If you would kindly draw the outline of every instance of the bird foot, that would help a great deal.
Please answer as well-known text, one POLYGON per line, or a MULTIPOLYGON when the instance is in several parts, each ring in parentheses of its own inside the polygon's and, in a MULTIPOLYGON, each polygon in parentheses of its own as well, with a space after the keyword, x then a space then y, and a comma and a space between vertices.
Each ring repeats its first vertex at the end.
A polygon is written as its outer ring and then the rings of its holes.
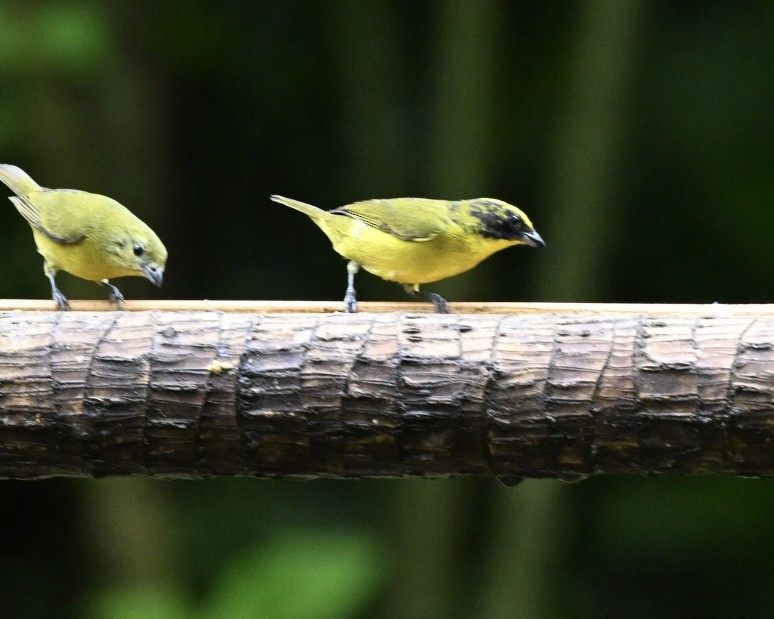
POLYGON ((448 304, 446 300, 438 294, 436 293, 421 291, 416 287, 408 285, 404 285, 404 288, 407 294, 413 298, 422 299, 432 302, 437 313, 444 314, 448 314, 448 304))
POLYGON ((122 311, 124 308, 124 302, 125 300, 123 295, 117 287, 111 284, 106 280, 101 283, 109 289, 109 293, 108 297, 109 301, 114 302, 116 305, 118 311, 122 311))
POLYGON ((358 310, 356 298, 354 292, 350 292, 348 291, 344 298, 344 304, 346 313, 357 313, 358 310))
POLYGON ((434 293, 427 293, 428 298, 433 304, 435 308, 437 313, 444 314, 448 314, 448 304, 446 300, 438 294, 434 293))
POLYGON ((52 297, 56 305, 58 310, 63 311, 67 311, 71 309, 68 300, 63 293, 62 293, 57 289, 52 290, 52 297))

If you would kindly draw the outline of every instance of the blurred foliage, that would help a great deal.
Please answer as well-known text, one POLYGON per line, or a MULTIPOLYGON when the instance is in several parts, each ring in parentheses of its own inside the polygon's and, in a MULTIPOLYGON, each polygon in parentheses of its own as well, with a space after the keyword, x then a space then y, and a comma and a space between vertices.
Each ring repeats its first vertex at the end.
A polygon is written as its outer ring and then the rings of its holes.
MULTIPOLYGON (((128 298, 339 299, 344 292, 345 266, 321 233, 301 215, 268 202, 268 194, 281 193, 329 208, 358 199, 410 195, 455 198, 489 194, 521 205, 549 244, 545 251, 510 250, 435 288, 454 299, 713 302, 768 302, 774 294, 769 251, 774 222, 774 4, 767 0, 694 2, 585 0, 562 2, 486 0, 302 0, 153 2, 149 0, 0 0, 0 160, 19 165, 45 186, 81 188, 113 196, 150 223, 171 251, 164 291, 134 279, 120 284, 128 298)), ((0 556, 0 616, 5 617, 503 617, 720 617, 769 615, 774 496, 769 482, 732 479, 604 479, 573 485, 531 480, 510 491, 488 482, 460 480, 340 483, 218 480, 197 483, 114 480, 0 484, 2 524, 9 533, 0 556)), ((0 209, 0 296, 47 298, 48 287, 26 225, 10 205, 0 209)), ((362 273, 357 286, 362 299, 404 299, 401 288, 362 273)), ((72 298, 104 296, 99 287, 64 276, 61 289, 72 298)))
POLYGON ((280 619, 333 619, 352 616, 371 599, 387 567, 377 551, 374 541, 366 536, 350 531, 345 534, 322 530, 317 532, 303 531, 285 532, 270 539, 268 544, 254 547, 248 555, 236 559, 218 574, 211 594, 200 608, 192 607, 186 594, 174 588, 160 584, 101 591, 90 601, 87 615, 99 619, 185 619, 198 618, 202 619, 272 617, 280 619))

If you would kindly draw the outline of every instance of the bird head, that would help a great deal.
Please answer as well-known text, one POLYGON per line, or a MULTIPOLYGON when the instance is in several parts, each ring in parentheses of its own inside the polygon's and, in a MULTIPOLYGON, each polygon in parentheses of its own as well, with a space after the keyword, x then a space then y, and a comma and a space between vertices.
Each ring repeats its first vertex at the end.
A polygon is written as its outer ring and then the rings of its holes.
POLYGON ((161 287, 163 283, 164 270, 167 258, 167 250, 157 235, 142 221, 133 216, 130 220, 123 226, 110 244, 110 251, 113 263, 122 271, 121 275, 128 275, 144 277, 156 286, 161 287))
POLYGON ((545 247, 545 242, 535 229, 526 214, 518 208, 500 200, 488 198, 481 198, 468 201, 468 211, 474 232, 484 238, 504 242, 509 245, 518 244, 526 244, 532 247, 545 247))
POLYGON ((159 288, 162 286, 165 266, 167 258, 167 251, 163 244, 155 233, 148 228, 144 234, 135 234, 132 239, 131 244, 131 252, 142 275, 159 288))

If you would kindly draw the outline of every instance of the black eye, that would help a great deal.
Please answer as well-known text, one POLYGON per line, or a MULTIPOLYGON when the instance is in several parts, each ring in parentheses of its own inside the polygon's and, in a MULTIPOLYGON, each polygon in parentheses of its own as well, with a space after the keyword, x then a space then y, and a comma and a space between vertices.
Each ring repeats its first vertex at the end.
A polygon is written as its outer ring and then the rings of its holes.
POLYGON ((515 214, 511 214, 509 218, 511 223, 515 225, 520 225, 522 222, 521 217, 515 214))
POLYGON ((139 257, 143 255, 145 251, 143 246, 139 243, 135 243, 133 246, 133 252, 135 256, 139 257))

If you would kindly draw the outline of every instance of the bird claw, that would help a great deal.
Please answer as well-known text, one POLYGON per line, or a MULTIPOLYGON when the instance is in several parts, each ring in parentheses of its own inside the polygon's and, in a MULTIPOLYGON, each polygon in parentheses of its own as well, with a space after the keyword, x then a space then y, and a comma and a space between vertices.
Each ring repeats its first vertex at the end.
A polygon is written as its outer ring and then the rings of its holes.
POLYGON ((115 303, 118 311, 122 311, 124 308, 124 296, 115 288, 115 293, 111 292, 109 295, 109 300, 115 303))
POLYGON ((115 302, 117 311, 123 311, 125 306, 124 302, 124 298, 122 294, 116 295, 111 294, 108 300, 115 302))
POLYGON ((56 305, 58 310, 63 311, 67 311, 71 309, 68 300, 57 288, 52 291, 52 297, 56 305))
POLYGON ((355 294, 348 292, 345 296, 344 300, 345 310, 346 313, 357 313, 358 309, 355 294))
POLYGON ((429 297, 435 308, 437 313, 444 314, 448 314, 448 303, 444 298, 437 294, 433 293, 429 293, 429 297))
POLYGON ((442 296, 436 293, 422 291, 418 289, 418 286, 404 285, 404 289, 408 295, 413 298, 417 298, 432 302, 437 313, 444 314, 448 314, 448 303, 442 296))
POLYGON ((108 297, 109 301, 113 302, 116 304, 118 312, 124 310, 124 302, 125 300, 123 295, 117 287, 111 284, 106 280, 102 282, 110 291, 108 297))

